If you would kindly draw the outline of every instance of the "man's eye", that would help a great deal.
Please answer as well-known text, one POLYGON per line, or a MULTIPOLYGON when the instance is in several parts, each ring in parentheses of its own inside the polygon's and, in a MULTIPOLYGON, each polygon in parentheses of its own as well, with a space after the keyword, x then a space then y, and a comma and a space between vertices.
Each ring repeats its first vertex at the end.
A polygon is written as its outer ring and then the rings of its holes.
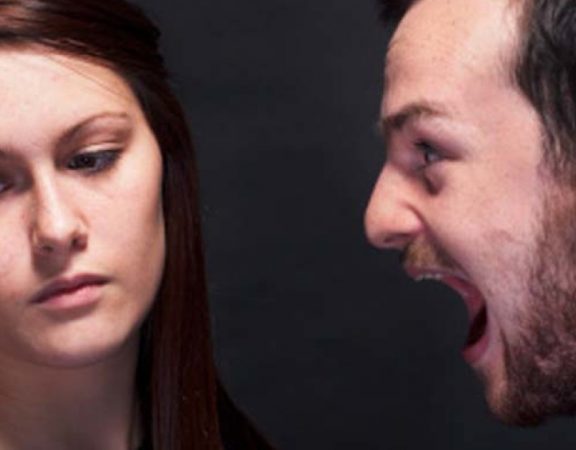
POLYGON ((436 149, 428 143, 423 141, 418 141, 415 145, 417 149, 421 152, 424 162, 423 167, 429 166, 443 159, 442 157, 436 149))
POLYGON ((69 160, 66 166, 68 169, 92 172, 99 172, 111 166, 116 160, 119 154, 119 150, 102 150, 98 151, 93 151, 76 154, 69 160))

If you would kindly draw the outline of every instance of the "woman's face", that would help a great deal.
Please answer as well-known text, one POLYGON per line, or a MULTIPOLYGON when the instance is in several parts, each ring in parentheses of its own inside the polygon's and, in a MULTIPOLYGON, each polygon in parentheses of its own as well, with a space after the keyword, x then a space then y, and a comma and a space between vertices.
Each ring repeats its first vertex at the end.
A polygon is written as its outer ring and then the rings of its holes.
POLYGON ((153 302, 162 272, 165 250, 161 192, 162 161, 158 145, 131 90, 123 80, 111 70, 80 59, 40 50, 1 50, 0 55, 0 367, 10 367, 10 363, 22 362, 58 367, 78 367, 106 360, 135 346, 138 328, 153 302))

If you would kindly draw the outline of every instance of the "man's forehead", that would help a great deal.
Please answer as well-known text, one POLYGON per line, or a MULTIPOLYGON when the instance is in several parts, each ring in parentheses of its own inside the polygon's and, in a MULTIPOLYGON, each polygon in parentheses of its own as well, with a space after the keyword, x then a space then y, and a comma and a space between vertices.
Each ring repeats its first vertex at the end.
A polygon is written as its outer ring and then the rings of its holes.
POLYGON ((434 70, 438 72, 454 70, 471 70, 479 73, 483 71, 495 73, 494 69, 510 69, 511 58, 515 52, 518 17, 518 1, 504 0, 420 0, 411 7, 400 23, 390 43, 386 61, 386 84, 398 77, 410 76, 410 72, 434 70))

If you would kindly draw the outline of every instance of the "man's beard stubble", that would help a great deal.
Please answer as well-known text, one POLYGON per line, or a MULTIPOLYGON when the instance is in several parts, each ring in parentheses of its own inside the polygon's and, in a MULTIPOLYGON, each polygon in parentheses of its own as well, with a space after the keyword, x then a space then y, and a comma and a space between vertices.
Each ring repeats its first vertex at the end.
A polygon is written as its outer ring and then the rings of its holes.
POLYGON ((495 412, 497 416, 507 423, 524 426, 538 425, 552 415, 576 415, 576 199, 572 193, 556 195, 549 193, 545 196, 540 232, 537 237, 533 257, 529 264, 529 276, 527 281, 529 297, 526 302, 526 308, 519 315, 517 336, 513 343, 503 340, 505 352, 504 357, 507 387, 495 412))
MULTIPOLYGON (((550 194, 545 196, 542 216, 531 259, 527 261, 529 270, 523 272, 527 278, 528 294, 523 311, 519 311, 515 325, 517 333, 512 343, 502 336, 504 352, 505 387, 496 398, 491 398, 490 405, 492 411, 500 420, 511 425, 528 426, 538 425, 550 415, 576 415, 576 199, 573 194, 570 202, 566 197, 559 197, 550 194)), ((453 260, 437 246, 418 239, 405 250, 405 265, 442 268, 449 270, 457 267, 453 260)), ((521 268, 509 268, 514 271, 521 268)))

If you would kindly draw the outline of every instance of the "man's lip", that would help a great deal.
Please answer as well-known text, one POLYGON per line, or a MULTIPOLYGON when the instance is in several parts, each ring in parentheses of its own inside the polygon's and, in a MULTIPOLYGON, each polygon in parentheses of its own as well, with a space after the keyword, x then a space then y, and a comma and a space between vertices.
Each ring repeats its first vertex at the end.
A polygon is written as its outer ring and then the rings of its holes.
POLYGON ((84 287, 91 285, 101 285, 106 284, 109 280, 103 276, 92 274, 79 274, 70 277, 60 278, 51 282, 37 292, 32 298, 31 303, 36 304, 43 303, 56 296, 73 292, 84 287))

